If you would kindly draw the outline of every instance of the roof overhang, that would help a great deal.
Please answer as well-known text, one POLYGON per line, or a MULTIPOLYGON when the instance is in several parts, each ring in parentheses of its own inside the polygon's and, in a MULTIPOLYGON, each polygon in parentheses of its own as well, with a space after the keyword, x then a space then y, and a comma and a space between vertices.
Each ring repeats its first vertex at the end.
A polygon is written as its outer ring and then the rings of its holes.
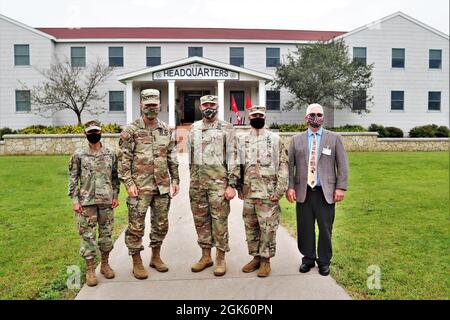
MULTIPOLYGON (((231 78, 228 80, 252 80, 257 81, 259 80, 270 81, 274 79, 272 75, 240 67, 205 58, 201 57, 191 57, 179 60, 178 60, 160 65, 139 70, 123 74, 118 76, 118 80, 124 84, 129 81, 138 80, 171 80, 170 76, 163 78, 155 78, 154 75, 159 74, 159 72, 171 69, 178 68, 192 64, 198 64, 224 70, 230 71, 239 75, 238 78, 231 78)), ((174 78, 174 80, 187 80, 185 79, 178 79, 174 78)), ((218 76, 217 80, 222 79, 222 78, 218 76)), ((192 79, 196 81, 200 79, 192 79)), ((228 78, 223 78, 225 81, 228 78)), ((213 80, 212 78, 207 80, 213 80)))

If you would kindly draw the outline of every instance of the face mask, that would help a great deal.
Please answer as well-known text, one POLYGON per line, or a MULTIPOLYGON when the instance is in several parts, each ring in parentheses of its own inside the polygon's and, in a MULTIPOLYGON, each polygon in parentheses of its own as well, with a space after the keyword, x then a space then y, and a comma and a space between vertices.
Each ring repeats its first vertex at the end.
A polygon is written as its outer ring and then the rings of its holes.
POLYGON ((202 110, 202 116, 207 119, 209 120, 213 119, 216 115, 218 111, 219 110, 215 109, 207 108, 209 109, 202 110))
POLYGON ((87 140, 91 143, 94 144, 98 143, 101 139, 101 133, 90 133, 85 136, 87 136, 87 140))
POLYGON ((317 117, 317 115, 311 116, 313 115, 308 115, 307 117, 307 121, 308 125, 309 125, 314 128, 318 128, 322 126, 323 124, 323 116, 321 117, 317 117))
POLYGON ((263 118, 252 118, 254 119, 250 119, 250 124, 253 128, 258 129, 262 129, 264 127, 265 123, 265 119, 263 118))
POLYGON ((158 116, 160 110, 159 109, 149 108, 143 108, 142 113, 148 118, 154 118, 158 116))

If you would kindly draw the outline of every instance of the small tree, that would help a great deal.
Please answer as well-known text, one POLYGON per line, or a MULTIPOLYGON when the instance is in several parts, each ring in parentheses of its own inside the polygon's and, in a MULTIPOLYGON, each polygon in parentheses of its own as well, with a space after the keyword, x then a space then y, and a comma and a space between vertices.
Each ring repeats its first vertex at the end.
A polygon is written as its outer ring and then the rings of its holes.
MULTIPOLYGON (((367 108, 356 110, 352 108, 354 97, 363 97, 362 93, 372 87, 372 73, 373 65, 366 65, 361 63, 356 60, 352 61, 348 53, 348 48, 343 40, 319 42, 310 45, 302 46, 298 46, 296 51, 287 55, 285 63, 278 66, 276 72, 276 78, 272 83, 279 89, 284 86, 295 97, 284 105, 284 110, 290 110, 314 103, 318 103, 338 109, 349 108, 353 111, 360 113, 364 111, 368 112, 367 108), (329 104, 330 100, 334 102, 332 105, 329 104)), ((366 95, 367 103, 372 102, 372 96, 366 95)))
POLYGON ((103 101, 106 93, 101 94, 95 89, 111 75, 113 68, 109 67, 99 60, 83 68, 79 67, 73 67, 70 60, 66 58, 62 61, 57 59, 48 69, 36 70, 44 77, 44 81, 28 89, 25 84, 21 82, 22 86, 26 89, 31 91, 31 96, 32 112, 45 117, 51 117, 57 112, 63 110, 71 110, 77 115, 78 125, 82 125, 81 115, 84 111, 88 111, 91 115, 97 115, 103 112, 105 108, 91 105, 95 101, 103 101))

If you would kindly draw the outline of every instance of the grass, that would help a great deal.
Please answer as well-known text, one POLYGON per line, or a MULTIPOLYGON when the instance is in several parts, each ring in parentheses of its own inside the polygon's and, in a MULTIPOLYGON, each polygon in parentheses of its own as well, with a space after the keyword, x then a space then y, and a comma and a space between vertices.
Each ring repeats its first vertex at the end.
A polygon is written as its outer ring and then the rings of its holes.
MULTIPOLYGON (((78 254, 80 242, 80 238, 77 231, 75 217, 72 211, 70 198, 66 195, 68 179, 67 170, 68 156, 32 156, 24 157, 0 157, 0 226, 0 299, 69 299, 74 297, 78 291, 66 289, 66 268, 71 265, 79 265, 83 272, 81 278, 84 282, 84 262, 78 254)), ((126 193, 121 189, 121 206, 115 210, 115 222, 114 239, 118 236, 126 223, 126 207, 124 199, 126 193)))
MULTIPOLYGON (((349 189, 344 201, 336 206, 336 217, 333 232, 333 254, 332 275, 347 291, 355 299, 450 299, 449 278, 450 257, 449 252, 450 237, 449 194, 449 152, 419 153, 404 153, 350 153, 350 174, 349 189), (367 282, 369 276, 368 267, 372 265, 378 266, 381 271, 381 289, 368 289, 367 282)), ((295 234, 295 205, 291 205, 284 199, 282 203, 282 222, 294 236, 295 234)))

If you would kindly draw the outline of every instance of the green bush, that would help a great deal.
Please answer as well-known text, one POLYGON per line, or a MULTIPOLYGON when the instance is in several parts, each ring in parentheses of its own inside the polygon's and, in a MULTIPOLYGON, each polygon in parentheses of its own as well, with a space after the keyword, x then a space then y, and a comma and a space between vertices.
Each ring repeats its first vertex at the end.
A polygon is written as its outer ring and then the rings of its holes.
POLYGON ((394 127, 385 127, 385 129, 387 132, 387 136, 391 138, 402 138, 404 137, 404 133, 400 128, 394 127))
POLYGON ((2 128, 0 128, 0 140, 3 140, 3 135, 10 134, 15 134, 16 132, 16 131, 6 127, 2 128))
MULTIPOLYGON (((57 127, 37 125, 32 125, 34 126, 27 127, 18 131, 17 133, 22 134, 79 134, 84 133, 84 126, 70 125, 61 126, 57 127)), ((102 127, 102 133, 120 133, 122 129, 120 125, 116 124, 103 124, 102 127)))
POLYGON ((348 124, 343 126, 337 127, 331 127, 327 128, 328 130, 336 132, 366 132, 367 130, 367 129, 359 125, 348 125, 348 124))
POLYGON ((449 128, 445 126, 441 126, 437 128, 435 135, 437 137, 449 137, 449 128))
POLYGON ((409 135, 411 137, 417 138, 426 137, 449 137, 449 131, 448 127, 444 126, 440 126, 440 127, 434 124, 430 124, 432 125, 419 126, 415 127, 410 130, 409 135))
POLYGON ((280 133, 281 132, 298 132, 305 131, 308 127, 308 125, 306 124, 279 124, 273 123, 270 127, 270 129, 278 129, 280 133))
POLYGON ((370 133, 371 132, 378 132, 378 137, 380 138, 384 138, 388 136, 388 133, 385 127, 381 125, 373 124, 371 124, 368 129, 370 133))

